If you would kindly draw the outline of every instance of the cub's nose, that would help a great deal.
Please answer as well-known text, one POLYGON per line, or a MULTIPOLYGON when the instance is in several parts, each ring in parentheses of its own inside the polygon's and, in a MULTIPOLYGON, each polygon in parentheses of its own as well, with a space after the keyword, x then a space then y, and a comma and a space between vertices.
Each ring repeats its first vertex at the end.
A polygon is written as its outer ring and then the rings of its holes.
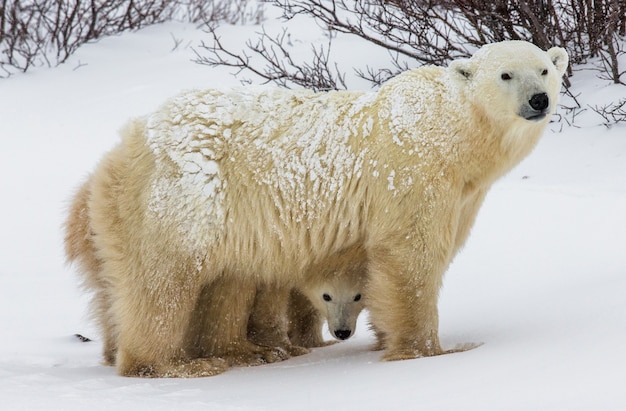
POLYGON ((549 98, 547 94, 545 93, 537 93, 532 96, 529 101, 529 104, 534 110, 541 111, 545 110, 549 105, 549 98))
POLYGON ((334 333, 335 337, 341 340, 345 340, 349 338, 351 336, 352 332, 351 330, 335 330, 334 333))

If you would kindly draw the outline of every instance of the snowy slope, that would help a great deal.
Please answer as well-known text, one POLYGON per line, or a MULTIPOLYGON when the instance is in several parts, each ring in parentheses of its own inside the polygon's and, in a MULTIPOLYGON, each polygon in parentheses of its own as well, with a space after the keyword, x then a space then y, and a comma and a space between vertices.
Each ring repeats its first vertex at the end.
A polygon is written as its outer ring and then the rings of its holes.
MULTIPOLYGON (((442 342, 447 348, 463 342, 483 342, 482 346, 465 353, 393 363, 379 362, 379 353, 368 351, 373 339, 362 317, 355 338, 281 363, 251 368, 238 368, 211 378, 187 380, 121 378, 109 367, 99 365, 101 344, 86 309, 87 299, 77 287, 76 273, 64 264, 61 227, 71 194, 105 151, 117 142, 116 132, 129 117, 151 111, 167 97, 185 88, 239 85, 225 68, 210 68, 191 63, 193 45, 206 35, 192 26, 171 23, 108 39, 81 48, 65 65, 0 80, 0 310, 0 409, 13 410, 352 410, 409 409, 434 410, 626 410, 626 350, 626 251, 626 123, 607 130, 587 111, 579 128, 564 127, 562 132, 548 131, 533 154, 492 188, 468 242, 447 273, 440 300, 442 342), (76 332, 96 340, 85 344, 72 336, 76 332), (184 40, 175 51, 173 37, 184 40)), ((575 90, 591 98, 625 98, 626 87, 606 85, 587 71, 575 76, 575 90)), ((364 62, 369 55, 356 39, 339 42, 344 59, 364 62)), ((244 42, 258 27, 225 27, 222 32, 232 42, 244 42)), ((301 37, 306 45, 313 33, 301 37)))

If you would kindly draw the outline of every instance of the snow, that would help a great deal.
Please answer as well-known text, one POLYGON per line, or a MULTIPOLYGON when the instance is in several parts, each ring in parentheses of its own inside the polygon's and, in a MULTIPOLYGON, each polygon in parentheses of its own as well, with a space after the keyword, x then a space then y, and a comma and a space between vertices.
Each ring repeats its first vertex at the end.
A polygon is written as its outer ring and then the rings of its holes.
MULTIPOLYGON (((64 264, 61 229, 71 195, 107 150, 118 141, 117 131, 131 117, 146 114, 183 89, 240 85, 227 69, 193 65, 191 46, 207 35, 190 25, 170 23, 107 39, 82 47, 65 65, 52 69, 39 69, 0 81, 0 133, 4 145, 0 153, 0 322, 0 408, 10 410, 298 410, 378 410, 382 409, 465 410, 619 410, 625 408, 624 371, 626 367, 626 255, 624 248, 626 216, 626 124, 607 129, 590 109, 579 115, 576 128, 553 122, 532 155, 494 186, 481 210, 467 245, 447 272, 440 300, 440 336, 445 349, 463 343, 484 343, 473 351, 387 364, 379 361, 380 353, 368 350, 375 340, 362 315, 354 338, 284 362, 257 367, 233 369, 214 377, 198 379, 146 379, 118 377, 113 368, 101 365, 101 341, 87 314, 87 297, 80 291, 75 270, 64 264), (189 46, 173 49, 173 36, 189 46), (93 342, 81 342, 74 333, 93 338, 93 342)), ((626 88, 599 80, 589 69, 575 73, 573 89, 579 100, 591 104, 625 98, 626 88)), ((340 43, 343 58, 362 61, 367 46, 345 36, 340 43)), ((223 27, 229 42, 244 42, 258 27, 223 27)), ((277 21, 268 21, 268 28, 278 28, 277 21)), ((294 39, 294 47, 309 47, 294 39)))

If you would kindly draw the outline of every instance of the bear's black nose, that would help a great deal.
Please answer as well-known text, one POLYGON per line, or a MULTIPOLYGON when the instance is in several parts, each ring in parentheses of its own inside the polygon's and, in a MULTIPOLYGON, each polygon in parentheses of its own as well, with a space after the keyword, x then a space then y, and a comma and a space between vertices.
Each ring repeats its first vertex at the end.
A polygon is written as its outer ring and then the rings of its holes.
POLYGON ((549 105, 549 99, 547 94, 545 93, 538 93, 533 95, 529 101, 530 106, 534 109, 538 111, 542 111, 546 109, 549 105))
POLYGON ((345 340, 349 338, 351 335, 351 330, 335 330, 334 333, 336 337, 337 338, 341 340, 345 340))

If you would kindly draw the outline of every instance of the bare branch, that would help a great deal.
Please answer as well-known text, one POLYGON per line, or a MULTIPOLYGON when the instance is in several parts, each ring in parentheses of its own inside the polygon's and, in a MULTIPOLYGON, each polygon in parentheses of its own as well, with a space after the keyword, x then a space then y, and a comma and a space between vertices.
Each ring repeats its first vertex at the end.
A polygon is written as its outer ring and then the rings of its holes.
POLYGON ((603 126, 604 124, 607 128, 611 128, 615 124, 623 122, 626 122, 626 97, 616 102, 611 103, 607 105, 601 106, 590 106, 591 109, 598 114, 604 119, 603 126))
POLYGON ((244 52, 239 53, 231 51, 225 48, 216 32, 216 27, 210 25, 206 31, 212 38, 212 44, 201 43, 200 48, 209 53, 204 55, 195 50, 197 63, 213 66, 224 66, 236 68, 238 73, 246 70, 263 79, 263 83, 273 82, 287 88, 298 86, 320 91, 325 90, 346 89, 345 74, 340 72, 336 65, 330 65, 330 38, 328 48, 311 46, 312 56, 312 63, 296 62, 292 57, 288 49, 289 33, 285 30, 274 36, 270 36, 263 28, 255 42, 249 40, 246 44, 247 48, 260 63, 252 64, 250 55, 244 52))
POLYGON ((145 26, 177 18, 194 21, 218 21, 241 22, 248 18, 258 19, 262 18, 262 6, 248 0, 112 0, 108 1, 94 0, 31 0, 27 1, 13 0, 0 0, 0 72, 8 73, 4 77, 9 76, 14 70, 25 71, 34 66, 46 65, 51 66, 63 63, 85 42, 93 41, 105 36, 128 30, 136 30, 145 26))

